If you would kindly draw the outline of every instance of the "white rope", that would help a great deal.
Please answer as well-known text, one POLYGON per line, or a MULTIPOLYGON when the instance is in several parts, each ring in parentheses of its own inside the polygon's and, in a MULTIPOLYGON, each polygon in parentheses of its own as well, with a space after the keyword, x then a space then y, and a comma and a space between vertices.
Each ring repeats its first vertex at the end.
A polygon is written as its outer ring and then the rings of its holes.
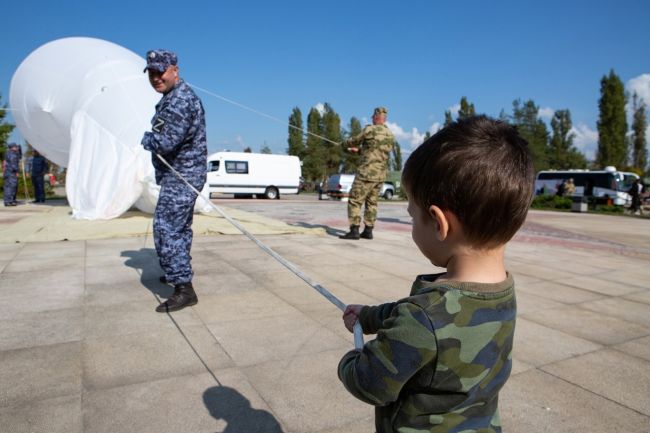
MULTIPOLYGON (((262 242, 229 216, 221 209, 204 196, 195 188, 160 155, 156 153, 156 157, 166 166, 195 193, 242 233, 259 246, 263 250, 321 294, 329 301, 343 311, 347 308, 345 304, 325 288, 313 281, 296 266, 284 258, 262 242)), ((354 342, 356 350, 363 348, 363 336, 362 329, 358 321, 354 324, 354 342)))
POLYGON ((202 88, 198 86, 188 83, 188 85, 200 91, 234 105, 279 123, 302 132, 304 134, 313 136, 338 146, 342 144, 338 142, 333 141, 325 137, 319 135, 297 127, 278 118, 265 113, 217 94, 202 88))

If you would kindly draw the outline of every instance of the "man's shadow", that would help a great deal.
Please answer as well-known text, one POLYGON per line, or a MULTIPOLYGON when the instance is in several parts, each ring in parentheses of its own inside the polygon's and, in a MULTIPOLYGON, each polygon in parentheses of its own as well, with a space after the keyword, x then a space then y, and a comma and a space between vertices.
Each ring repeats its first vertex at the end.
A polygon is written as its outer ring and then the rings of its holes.
POLYGON ((216 386, 207 389, 203 395, 203 402, 213 418, 224 421, 228 424, 223 433, 283 433, 282 427, 272 414, 264 410, 260 410, 252 408, 248 399, 247 399, 235 389, 223 386, 216 386))
POLYGON ((406 221, 396 218, 378 217, 377 220, 378 221, 393 223, 395 223, 407 225, 412 225, 411 221, 406 221))
POLYGON ((173 288, 166 284, 160 282, 158 278, 164 274, 159 265, 157 255, 154 249, 148 248, 142 248, 139 250, 129 250, 121 252, 121 257, 127 258, 124 264, 135 269, 140 275, 141 284, 158 297, 167 298, 173 293, 173 288))
POLYGON ((306 228, 321 228, 325 230, 328 235, 337 237, 346 233, 347 231, 334 228, 326 225, 320 224, 311 224, 304 222, 295 222, 288 225, 306 228))

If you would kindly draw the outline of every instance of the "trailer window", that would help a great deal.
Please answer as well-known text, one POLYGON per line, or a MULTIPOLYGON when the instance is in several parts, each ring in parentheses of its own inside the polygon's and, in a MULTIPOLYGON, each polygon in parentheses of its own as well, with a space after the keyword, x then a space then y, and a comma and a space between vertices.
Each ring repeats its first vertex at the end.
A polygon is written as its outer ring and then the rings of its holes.
POLYGON ((248 161, 225 161, 226 173, 233 174, 248 174, 248 161))
POLYGON ((209 164, 209 171, 211 172, 218 171, 219 169, 220 161, 216 160, 218 161, 210 161, 209 164))

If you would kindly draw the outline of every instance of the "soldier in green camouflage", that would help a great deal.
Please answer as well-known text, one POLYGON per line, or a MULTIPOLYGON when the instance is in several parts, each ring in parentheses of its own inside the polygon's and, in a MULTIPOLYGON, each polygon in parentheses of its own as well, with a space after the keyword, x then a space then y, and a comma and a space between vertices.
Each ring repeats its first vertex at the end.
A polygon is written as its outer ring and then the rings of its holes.
POLYGON ((350 191, 348 205, 348 217, 350 225, 350 231, 339 238, 358 240, 359 238, 370 239, 374 238, 372 232, 377 214, 377 205, 380 191, 387 174, 389 156, 394 147, 395 139, 393 135, 386 125, 387 108, 379 107, 374 110, 373 117, 373 125, 366 126, 361 133, 344 141, 342 145, 347 146, 347 151, 360 153, 360 160, 356 176, 350 191), (364 230, 360 235, 359 230, 361 219, 361 208, 365 203, 364 220, 364 230))
POLYGON ((532 199, 535 173, 527 143, 506 123, 479 116, 460 120, 444 128, 415 150, 406 163, 402 180, 409 199, 408 210, 412 218, 412 238, 422 253, 435 266, 447 269, 444 273, 418 276, 412 286, 410 296, 398 301, 373 307, 357 305, 348 305, 342 318, 349 331, 358 320, 365 334, 378 334, 360 350, 353 350, 344 355, 338 366, 338 375, 348 391, 359 399, 375 406, 375 425, 377 433, 401 432, 406 433, 501 433, 497 395, 511 373, 516 307, 513 276, 505 270, 504 257, 505 246, 523 223, 532 199))

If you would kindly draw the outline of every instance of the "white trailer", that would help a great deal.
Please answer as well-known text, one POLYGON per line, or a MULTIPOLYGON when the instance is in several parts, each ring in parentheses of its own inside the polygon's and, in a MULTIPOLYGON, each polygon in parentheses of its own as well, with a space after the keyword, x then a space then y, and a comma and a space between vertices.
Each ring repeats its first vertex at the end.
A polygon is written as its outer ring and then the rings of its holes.
POLYGON ((298 194, 301 175, 301 164, 298 156, 233 152, 218 152, 208 156, 208 166, 207 183, 209 193, 228 193, 243 196, 250 196, 254 195, 270 199, 278 199, 281 194, 298 194))

